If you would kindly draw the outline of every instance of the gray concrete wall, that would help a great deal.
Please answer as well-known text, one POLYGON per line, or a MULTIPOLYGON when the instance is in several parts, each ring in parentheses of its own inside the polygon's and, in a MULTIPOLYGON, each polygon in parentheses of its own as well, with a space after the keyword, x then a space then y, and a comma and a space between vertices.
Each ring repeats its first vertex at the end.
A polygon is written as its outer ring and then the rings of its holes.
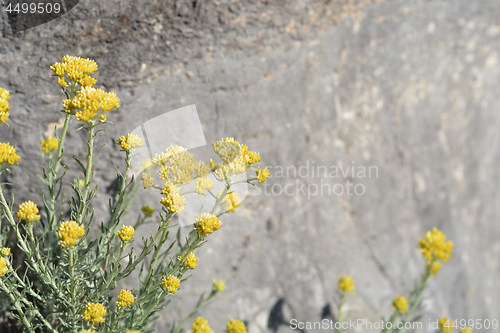
MULTIPOLYGON (((377 167, 371 177, 271 177, 266 193, 253 191, 237 214, 225 217, 224 226, 199 253, 200 264, 175 301, 160 316, 161 327, 192 307, 199 293, 209 287, 213 277, 225 280, 228 288, 204 313, 214 330, 221 331, 230 317, 247 320, 251 333, 267 331, 271 308, 282 298, 285 319, 320 320, 323 307, 333 303, 338 277, 349 273, 357 282, 357 292, 347 300, 353 317, 375 320, 388 315, 393 297, 408 293, 426 265, 416 245, 427 229, 437 226, 455 243, 455 252, 426 290, 425 313, 428 318, 500 319, 500 294, 498 226, 500 215, 500 125, 499 102, 500 2, 495 0, 375 1, 212 1, 200 4, 179 1, 133 2, 128 0, 103 2, 83 1, 67 16, 13 36, 3 16, 0 46, 0 86, 11 90, 11 128, 2 127, 0 139, 16 145, 22 158, 8 179, 17 185, 16 201, 37 197, 41 186, 37 181, 39 142, 50 123, 59 121, 62 97, 48 67, 67 53, 92 58, 99 63, 98 81, 122 99, 121 107, 107 118, 114 122, 98 140, 106 145, 96 165, 96 181, 102 186, 94 206, 103 211, 113 187, 114 166, 122 157, 112 140, 135 128, 141 122, 185 105, 196 104, 208 142, 231 135, 261 154, 264 163, 276 171, 279 166, 336 166, 377 167), (347 182, 364 189, 364 195, 276 194, 280 187, 290 184, 289 191, 322 183, 347 187, 347 182)), ((69 137, 67 166, 77 168, 70 154, 83 155, 85 147, 80 132, 69 137)), ((143 196, 140 203, 159 207, 158 198, 143 196)), ((202 156, 211 147, 195 149, 202 156)), ((68 181, 79 175, 70 172, 68 181)), ((278 331, 290 331, 284 325, 278 331)))

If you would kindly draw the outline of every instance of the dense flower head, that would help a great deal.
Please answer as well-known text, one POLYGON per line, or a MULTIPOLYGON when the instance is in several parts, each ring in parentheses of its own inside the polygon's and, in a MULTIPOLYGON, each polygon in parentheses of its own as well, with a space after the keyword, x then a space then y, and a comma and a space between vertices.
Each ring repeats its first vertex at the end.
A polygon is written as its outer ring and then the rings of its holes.
POLYGON ((0 88, 0 123, 6 123, 9 117, 9 113, 10 107, 9 102, 10 96, 9 91, 3 88, 0 88))
POLYGON ((458 332, 461 333, 473 333, 473 331, 469 328, 467 327, 462 329, 458 332))
POLYGON ((9 256, 11 253, 11 249, 7 247, 4 247, 0 249, 0 253, 4 256, 9 256))
POLYGON ((202 317, 198 317, 193 321, 192 328, 192 333, 213 333, 213 332, 209 326, 207 320, 202 317))
POLYGON ((178 185, 184 185, 189 184, 192 180, 196 178, 194 174, 198 167, 198 164, 195 159, 192 153, 186 150, 179 153, 173 155, 169 158, 167 163, 160 166, 160 170, 158 172, 160 179, 164 180, 169 179, 173 184, 178 185))
POLYGON ((197 178, 196 181, 196 193, 200 194, 201 195, 205 194, 206 189, 207 190, 211 190, 214 188, 214 184, 211 179, 207 176, 208 177, 201 178, 197 178))
POLYGON ((132 151, 136 148, 144 146, 143 145, 143 140, 136 135, 134 134, 129 133, 125 136, 120 136, 117 142, 121 147, 123 149, 128 151, 132 151))
POLYGON ((77 96, 72 99, 67 99, 63 101, 63 106, 66 112, 70 114, 74 114, 78 121, 82 121, 87 122, 99 115, 100 115, 100 111, 109 111, 119 107, 120 99, 112 92, 105 92, 104 90, 86 86, 78 90, 77 96))
POLYGON ((144 214, 146 217, 150 217, 152 216, 154 212, 154 208, 152 206, 148 205, 147 206, 143 206, 141 209, 141 210, 144 214))
POLYGON ((117 298, 118 298, 118 301, 116 303, 117 307, 125 307, 133 304, 135 300, 135 299, 132 293, 129 291, 125 289, 122 289, 119 294, 117 298))
POLYGON ((83 237, 85 234, 85 230, 83 226, 74 221, 65 221, 60 224, 58 230, 58 236, 61 240, 60 243, 62 247, 71 246, 76 245, 78 239, 83 237))
POLYGON ((453 331, 453 327, 454 321, 446 317, 445 317, 438 319, 438 325, 442 332, 449 333, 453 331))
POLYGON ((248 166, 249 165, 260 162, 261 158, 259 154, 248 150, 248 146, 240 143, 230 136, 217 141, 212 144, 215 153, 219 155, 221 161, 217 164, 211 160, 210 167, 220 179, 226 179, 230 178, 234 175, 240 174, 246 171, 248 166))
POLYGON ((105 319, 103 318, 106 316, 107 312, 103 304, 99 303, 87 303, 83 318, 85 320, 89 320, 94 324, 99 323, 103 323, 105 319))
POLYGON ((124 242, 129 241, 131 240, 135 232, 135 229, 132 227, 123 225, 116 235, 124 242))
POLYGON ((160 199, 160 203, 166 207, 170 212, 180 214, 184 210, 185 204, 185 197, 181 196, 177 187, 168 180, 165 182, 165 186, 161 193, 165 195, 165 197, 160 199))
POLYGON ((168 292, 172 293, 176 293, 178 289, 180 286, 180 280, 176 276, 170 275, 168 277, 162 280, 162 283, 168 292))
MULTIPOLYGON (((186 258, 183 264, 185 266, 191 269, 195 269, 197 266, 198 259, 195 255, 194 252, 191 252, 186 258)), ((180 262, 182 259, 182 255, 177 257, 180 262)))
POLYGON ((46 139, 41 141, 41 150, 45 153, 49 153, 49 152, 58 150, 59 146, 59 143, 56 137, 51 136, 46 139))
POLYGON ((257 178, 257 179, 259 182, 260 183, 264 182, 271 174, 267 167, 264 169, 260 169, 256 170, 257 178))
POLYGON ((197 230, 200 236, 205 236, 212 233, 216 230, 219 230, 222 225, 222 223, 218 220, 216 216, 208 213, 204 213, 200 215, 196 218, 196 220, 197 224, 195 226, 196 230, 197 230))
POLYGON ((98 66, 94 60, 81 58, 80 57, 72 56, 67 55, 63 57, 61 63, 56 63, 50 67, 55 74, 55 75, 60 77, 66 74, 68 78, 74 81, 82 80, 87 75, 92 74, 98 70, 98 66))
POLYGON ((17 217, 20 219, 24 220, 28 223, 30 223, 35 222, 40 220, 40 215, 37 215, 39 211, 36 204, 31 201, 27 201, 19 205, 19 209, 17 213, 17 217))
POLYGON ((428 261, 426 264, 426 268, 429 272, 429 275, 432 276, 436 275, 440 270, 442 267, 441 263, 438 261, 428 261), (432 266, 431 264, 432 262, 432 266))
POLYGON ((64 88, 69 86, 68 85, 67 80, 63 77, 58 77, 57 80, 57 84, 62 87, 64 88))
POLYGON ((245 333, 247 332, 245 324, 242 321, 234 319, 232 319, 227 323, 226 328, 227 332, 230 333, 245 333))
POLYGON ((424 238, 419 241, 419 247, 424 257, 428 260, 439 259, 445 262, 450 258, 453 248, 454 244, 450 241, 446 242, 446 238, 445 234, 441 231, 435 228, 431 229, 433 230, 427 232, 424 238))
POLYGON ((152 174, 148 172, 143 172, 140 177, 143 182, 143 186, 145 189, 150 188, 154 185, 154 179, 152 174))
POLYGON ((355 290, 355 283, 353 279, 349 276, 342 276, 339 281, 338 283, 338 287, 341 291, 346 292, 351 292, 355 290))
POLYGON ((219 292, 223 292, 225 289, 225 284, 222 280, 218 280, 213 283, 213 287, 212 287, 214 291, 219 292))
POLYGON ((406 297, 402 296, 398 297, 396 297, 393 301, 393 305, 400 313, 404 313, 407 311, 408 307, 408 303, 406 297))
POLYGON ((7 261, 4 257, 0 257, 0 277, 1 277, 6 274, 9 270, 9 269, 7 265, 7 261))
POLYGON ((20 158, 20 156, 16 154, 16 148, 12 147, 9 143, 0 143, 0 166, 4 163, 6 162, 11 165, 12 165, 18 162, 20 158))

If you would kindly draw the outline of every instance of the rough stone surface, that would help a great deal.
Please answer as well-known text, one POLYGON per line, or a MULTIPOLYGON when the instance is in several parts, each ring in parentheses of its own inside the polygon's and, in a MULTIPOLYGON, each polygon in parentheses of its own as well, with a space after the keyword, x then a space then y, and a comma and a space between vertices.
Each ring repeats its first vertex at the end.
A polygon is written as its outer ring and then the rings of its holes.
MULTIPOLYGON (((160 315, 160 328, 187 313, 215 277, 226 281, 228 288, 204 313, 215 331, 221 331, 230 317, 248 321, 250 333, 273 330, 290 331, 280 320, 317 321, 334 306, 337 278, 348 273, 357 281, 357 293, 348 298, 352 318, 378 319, 389 314, 391 299, 409 292, 425 267, 416 245, 427 229, 437 226, 455 243, 455 252, 440 274, 433 278, 425 295, 425 318, 500 319, 500 294, 498 226, 500 215, 500 129, 499 100, 500 4, 498 0, 371 1, 324 1, 314 0, 272 1, 101 1, 91 0, 82 2, 62 18, 13 36, 2 12, 0 46, 0 86, 11 90, 11 128, 2 127, 0 139, 16 145, 23 160, 7 179, 17 185, 16 201, 40 199, 39 143, 50 123, 59 121, 62 97, 48 67, 67 53, 92 58, 99 62, 98 82, 122 98, 121 108, 109 116, 114 123, 98 139, 106 144, 96 165, 96 182, 101 186, 94 208, 103 212, 114 189, 114 166, 123 157, 112 140, 159 114, 187 105, 196 104, 208 143, 224 136, 234 136, 262 155, 264 163, 276 174, 260 192, 252 191, 237 214, 226 217, 222 228, 199 253, 200 264, 175 301, 160 315), (371 177, 349 173, 330 178, 331 166, 371 170, 371 177), (309 175, 294 175, 291 169, 309 165, 309 175), (326 194, 326 184, 345 190, 343 194, 326 194), (317 166, 325 166, 329 173, 318 176, 317 166), (280 166, 291 172, 286 178, 277 172, 280 166), (355 185, 364 190, 363 195, 352 195, 355 185), (290 194, 277 193, 286 186, 290 194), (316 188, 325 190, 313 196, 316 188)), ((83 132, 70 134, 65 164, 76 170, 72 155, 84 156, 83 132)), ((155 202, 159 199, 146 194, 135 207, 155 202)), ((193 150, 207 157, 210 146, 193 150)), ((81 175, 70 171, 68 182, 81 175)))

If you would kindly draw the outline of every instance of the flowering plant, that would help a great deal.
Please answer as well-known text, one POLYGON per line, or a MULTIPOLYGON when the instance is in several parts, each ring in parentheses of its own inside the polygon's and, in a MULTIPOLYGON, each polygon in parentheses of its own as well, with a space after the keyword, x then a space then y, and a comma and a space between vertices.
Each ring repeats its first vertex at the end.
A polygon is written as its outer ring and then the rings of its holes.
MULTIPOLYGON (((93 162, 99 152, 94 150, 94 139, 106 124, 112 124, 107 119, 108 112, 119 107, 120 100, 114 93, 95 88, 96 80, 92 75, 98 69, 95 61, 67 55, 51 67, 66 98, 62 104, 66 115, 61 131, 56 127, 53 135, 40 143, 47 162, 41 178, 45 185, 42 210, 31 200, 14 207, 14 197, 9 203, 4 194, 7 183, 0 184, 1 226, 2 235, 12 230, 16 237, 15 242, 2 237, 3 247, 0 252, 0 294, 3 314, 10 313, 27 332, 73 332, 96 333, 150 332, 155 329, 151 322, 157 312, 164 308, 188 277, 185 273, 196 268, 198 260, 194 252, 207 241, 211 234, 222 227, 220 216, 233 211, 242 203, 231 189, 235 176, 256 167, 256 177, 245 181, 250 184, 265 181, 269 174, 268 170, 257 168, 261 157, 231 137, 213 143, 214 150, 220 157, 220 162, 210 161, 210 165, 195 160, 193 155, 181 146, 170 146, 152 160, 149 170, 141 175, 144 188, 158 189, 161 195, 162 211, 158 212, 160 222, 156 231, 148 238, 143 238, 142 249, 136 254, 132 246, 136 229, 150 220, 155 210, 150 206, 144 206, 135 226, 122 225, 122 221, 135 185, 131 169, 131 161, 135 150, 144 144, 138 136, 129 134, 120 137, 117 141, 125 155, 125 170, 121 172, 117 169, 119 187, 115 204, 110 203, 110 214, 99 226, 99 234, 95 239, 88 234, 96 218, 90 204, 97 192, 97 186, 92 183, 94 174, 93 162), (85 178, 72 185, 73 195, 68 213, 63 213, 61 191, 66 169, 61 165, 68 126, 75 118, 87 134, 87 149, 86 162, 74 157, 85 178), (180 227, 174 240, 169 239, 173 217, 183 212, 186 202, 182 187, 192 182, 196 184, 196 195, 212 195, 216 201, 211 209, 200 214, 193 223, 194 227, 183 243, 180 236, 180 227), (122 289, 115 299, 112 295, 119 283, 137 269, 139 273, 139 288, 130 290, 122 289), (23 267, 15 267, 11 247, 18 247, 24 259, 23 267), (211 192, 214 186, 209 174, 224 185, 224 190, 217 195, 211 192), (163 184, 158 185, 150 171, 155 168, 163 184)), ((20 158, 15 148, 8 143, 0 143, 0 175, 19 162, 20 158)), ((223 281, 216 281, 207 297, 202 296, 193 313, 173 327, 173 332, 180 332, 184 324, 195 317, 198 311, 225 287, 223 281)), ((0 87, 0 123, 7 123, 9 116, 9 92, 0 87)), ((241 333, 245 325, 238 321, 229 321, 228 330, 241 333)), ((202 319, 196 319, 193 327, 207 328, 202 319)))

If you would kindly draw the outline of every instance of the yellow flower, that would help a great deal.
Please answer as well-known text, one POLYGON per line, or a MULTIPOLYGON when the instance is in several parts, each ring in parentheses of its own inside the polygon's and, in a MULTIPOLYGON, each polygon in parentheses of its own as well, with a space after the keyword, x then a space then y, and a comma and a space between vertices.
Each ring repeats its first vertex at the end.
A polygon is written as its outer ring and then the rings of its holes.
POLYGON ((211 179, 208 176, 204 178, 197 178, 196 181, 196 193, 200 194, 201 195, 205 194, 206 189, 207 190, 210 190, 214 188, 214 184, 211 179))
POLYGON ((6 123, 9 117, 9 113, 7 111, 11 110, 10 109, 9 101, 10 97, 10 92, 3 88, 0 88, 0 123, 6 123))
POLYGON ((117 145, 118 143, 121 147, 121 148, 128 151, 132 151, 136 148, 144 146, 143 145, 143 141, 138 136, 134 134, 129 133, 125 136, 121 136, 117 141, 117 145))
POLYGON ((105 114, 101 114, 98 118, 100 123, 104 123, 107 119, 107 115, 105 114))
POLYGON ((50 67, 56 76, 62 77, 66 73, 69 78, 74 81, 80 80, 86 75, 92 74, 98 70, 98 67, 94 60, 86 59, 74 56, 68 56, 63 57, 61 63, 56 63, 50 67))
POLYGON ((80 330, 79 333, 98 333, 94 330, 88 329, 83 329, 85 330, 80 330))
POLYGON ((264 169, 260 169, 256 170, 257 178, 257 179, 259 182, 260 183, 264 182, 271 174, 267 167, 264 169))
POLYGON ((58 236, 61 240, 60 243, 62 247, 70 246, 74 246, 79 238, 82 238, 85 234, 85 229, 80 225, 74 221, 65 221, 60 224, 58 230, 58 236))
POLYGON ((74 114, 78 121, 82 121, 87 122, 100 114, 99 111, 109 111, 115 108, 118 108, 120 100, 114 92, 106 92, 101 89, 97 89, 92 87, 84 86, 78 91, 77 96, 72 99, 67 99, 63 101, 63 106, 66 112, 70 114, 74 114))
POLYGON ((9 270, 9 269, 7 265, 7 261, 4 257, 0 257, 0 277, 1 277, 6 274, 9 270))
POLYGON ((405 313, 407 311, 408 307, 408 303, 406 297, 402 296, 400 297, 396 297, 392 303, 395 308, 401 313, 405 313))
POLYGON ((338 283, 338 287, 341 291, 346 292, 351 292, 355 290, 355 283, 353 279, 349 276, 342 276, 339 281, 338 283))
POLYGON ((143 182, 143 186, 146 190, 146 188, 151 188, 154 184, 154 179, 152 174, 148 172, 143 172, 140 177, 143 182))
POLYGON ((124 242, 129 241, 131 240, 135 232, 135 229, 132 227, 123 225, 116 235, 124 242))
POLYGON ((221 179, 228 179, 234 175, 244 173, 247 169, 247 168, 244 156, 245 152, 245 148, 237 141, 231 137, 227 137, 229 138, 222 139, 213 143, 214 152, 218 154, 222 161, 217 165, 215 172, 217 176, 221 179))
POLYGON ((154 209, 152 206, 148 205, 147 206, 143 206, 141 209, 141 210, 144 214, 147 217, 151 217, 153 215, 154 209))
POLYGON ((99 323, 103 323, 105 319, 103 318, 106 316, 107 312, 103 304, 99 303, 87 303, 85 311, 83 317, 84 320, 89 320, 94 324, 99 323))
POLYGON ((430 276, 434 276, 435 275, 439 272, 442 267, 441 263, 438 261, 434 261, 432 265, 432 267, 430 267, 430 261, 428 261, 426 265, 426 269, 429 271, 430 269, 430 276))
POLYGON ((56 137, 51 136, 46 139, 41 141, 41 150, 45 153, 49 153, 49 152, 58 150, 59 144, 59 143, 56 137))
POLYGON ((445 262, 450 258, 453 248, 454 244, 450 241, 446 242, 446 238, 445 234, 441 231, 435 228, 431 229, 433 230, 427 232, 424 238, 419 241, 419 247, 424 257, 429 261, 435 259, 439 259, 445 262))
POLYGON ((207 169, 201 161, 197 163, 192 153, 188 151, 183 147, 177 146, 171 146, 166 149, 165 153, 156 154, 152 161, 153 164, 160 167, 158 174, 161 180, 168 180, 175 185, 185 185, 190 183, 195 178, 195 171, 200 176, 205 175, 207 169))
POLYGON ((85 75, 83 78, 78 80, 77 82, 82 86, 91 86, 95 85, 97 80, 91 76, 85 75))
POLYGON ((118 298, 118 301, 116 303, 117 307, 125 307, 133 304, 135 300, 135 299, 132 293, 129 291, 125 289, 122 289, 119 294, 117 298, 118 298))
POLYGON ((36 204, 31 201, 27 201, 19 205, 19 209, 17 213, 17 217, 20 219, 24 220, 28 223, 30 223, 35 222, 40 220, 40 215, 37 215, 39 211, 36 204))
POLYGON ((167 180, 165 182, 165 186, 161 193, 167 196, 160 199, 160 203, 166 207, 170 212, 180 214, 184 210, 185 204, 185 197, 181 196, 177 187, 167 180))
POLYGON ((442 332, 449 333, 453 331, 453 327, 454 321, 453 321, 446 317, 442 317, 444 318, 440 318, 438 321, 439 326, 442 332))
POLYGON ((193 322, 192 327, 192 333, 213 333, 213 332, 209 326, 207 320, 201 317, 197 317, 193 322))
POLYGON ((208 213, 203 213, 196 218, 197 223, 195 227, 198 232, 200 236, 205 236, 212 233, 216 230, 219 230, 222 225, 222 223, 218 220, 216 216, 208 213))
POLYGON ((20 158, 20 156, 16 154, 16 148, 12 147, 9 143, 0 143, 0 165, 1 165, 6 162, 11 165, 12 165, 18 162, 20 158))
POLYGON ((172 293, 176 293, 176 292, 180 286, 180 279, 172 275, 169 275, 168 277, 162 280, 162 283, 168 292, 172 293))
POLYGON ((217 292, 223 292, 225 288, 225 284, 222 280, 218 280, 213 283, 213 290, 215 290, 217 292))
POLYGON ((248 146, 246 145, 242 145, 243 151, 244 162, 248 164, 253 164, 257 163, 261 161, 261 157, 260 157, 259 153, 258 153, 251 151, 248 150, 248 146))
MULTIPOLYGON (((187 267, 191 269, 195 269, 197 266, 198 259, 192 251, 186 258, 183 264, 187 267)), ((178 256, 178 260, 180 261, 182 260, 182 256, 178 256)))
POLYGON ((11 253, 11 249, 7 247, 3 247, 5 248, 0 249, 1 254, 4 256, 9 256, 11 253))
POLYGON ((58 85, 62 87, 68 87, 68 85, 66 79, 63 77, 58 77, 57 82, 58 85))
POLYGON ((460 330, 459 332, 462 333, 473 333, 473 332, 470 328, 466 327, 466 328, 460 330))
POLYGON ((234 319, 232 319, 227 323, 226 328, 227 332, 230 333, 245 333, 247 332, 245 324, 242 321, 234 319))

